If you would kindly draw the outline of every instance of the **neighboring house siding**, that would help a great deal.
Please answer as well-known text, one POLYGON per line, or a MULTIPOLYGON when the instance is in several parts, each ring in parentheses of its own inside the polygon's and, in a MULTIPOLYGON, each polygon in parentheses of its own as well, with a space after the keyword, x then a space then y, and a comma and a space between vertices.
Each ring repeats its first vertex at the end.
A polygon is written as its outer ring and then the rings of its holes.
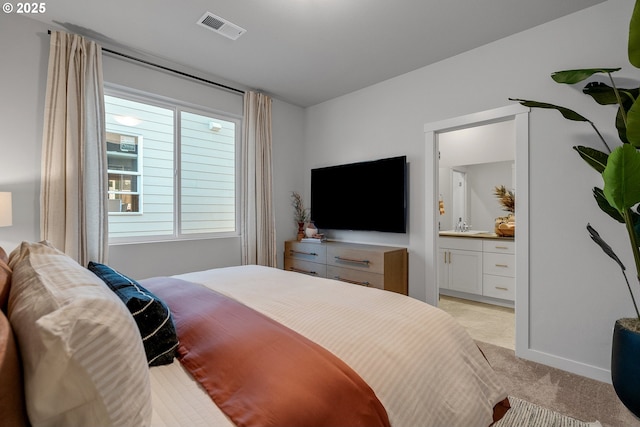
POLYGON ((131 127, 121 125, 115 119, 114 115, 131 116, 141 120, 140 125, 135 127, 136 134, 142 136, 142 144, 138 154, 143 156, 144 160, 142 164, 142 214, 134 213, 110 214, 109 225, 110 238, 125 237, 134 233, 139 236, 172 235, 174 222, 173 215, 173 203, 174 199, 173 176, 174 139, 173 132, 174 112, 169 109, 151 106, 144 110, 136 109, 134 103, 120 98, 107 97, 107 108, 112 114, 106 114, 106 126, 108 131, 126 134, 132 134, 131 127))
POLYGON ((182 233, 186 234, 235 231, 235 208, 235 123, 210 118, 205 116, 185 112, 181 113, 181 169, 182 233), (223 127, 218 130, 210 129, 211 120, 223 127))

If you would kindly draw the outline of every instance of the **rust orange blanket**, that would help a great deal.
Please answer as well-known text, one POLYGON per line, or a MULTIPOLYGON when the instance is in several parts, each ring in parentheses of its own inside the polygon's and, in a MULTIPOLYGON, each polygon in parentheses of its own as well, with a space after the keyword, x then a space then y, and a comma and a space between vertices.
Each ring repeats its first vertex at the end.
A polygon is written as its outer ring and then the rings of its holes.
POLYGON ((364 426, 369 427, 390 426, 385 409, 366 382, 339 358, 317 344, 266 316, 232 299, 199 285, 173 278, 162 277, 144 280, 140 283, 165 301, 172 311, 180 342, 179 351, 180 361, 209 394, 222 411, 239 427, 276 426, 364 426))

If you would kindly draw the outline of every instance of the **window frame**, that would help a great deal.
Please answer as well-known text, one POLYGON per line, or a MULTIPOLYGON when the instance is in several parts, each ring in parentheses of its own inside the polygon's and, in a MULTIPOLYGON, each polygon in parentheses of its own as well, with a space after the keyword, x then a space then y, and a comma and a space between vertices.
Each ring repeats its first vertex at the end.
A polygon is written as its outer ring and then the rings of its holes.
MULTIPOLYGON (((241 168, 241 149, 243 116, 200 105, 105 82, 104 87, 104 95, 115 97, 167 109, 173 111, 173 234, 149 236, 108 237, 109 245, 195 240, 225 238, 240 238, 240 227, 242 203, 240 198, 241 194, 242 173, 241 168), (217 119, 234 123, 235 127, 234 140, 234 177, 235 181, 234 196, 235 213, 234 218, 235 230, 218 232, 183 234, 181 225, 182 215, 181 202, 182 198, 181 149, 181 115, 182 111, 194 114, 205 115, 210 115, 217 119)), ((140 189, 140 201, 144 196, 144 188, 140 189)), ((132 213, 132 215, 143 215, 143 206, 140 213, 132 213)), ((143 176, 143 171, 140 166, 140 176, 143 176)), ((104 195, 108 198, 107 188, 104 195)), ((142 157, 139 161, 144 161, 142 157)))

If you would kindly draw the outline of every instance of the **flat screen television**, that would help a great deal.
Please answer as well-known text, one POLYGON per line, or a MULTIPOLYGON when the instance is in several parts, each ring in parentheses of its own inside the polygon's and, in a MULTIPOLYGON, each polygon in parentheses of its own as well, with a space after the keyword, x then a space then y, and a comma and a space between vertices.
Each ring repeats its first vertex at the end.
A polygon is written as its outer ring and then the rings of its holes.
POLYGON ((379 231, 382 232, 406 233, 407 221, 407 168, 406 155, 378 160, 311 169, 311 219, 319 229, 379 231))

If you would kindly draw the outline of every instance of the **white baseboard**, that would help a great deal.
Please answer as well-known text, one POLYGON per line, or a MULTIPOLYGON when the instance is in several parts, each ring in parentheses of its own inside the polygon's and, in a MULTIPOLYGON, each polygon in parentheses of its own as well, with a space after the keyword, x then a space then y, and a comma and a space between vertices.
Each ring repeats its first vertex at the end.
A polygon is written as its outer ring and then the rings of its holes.
POLYGON ((606 383, 611 384, 611 374, 609 370, 569 359, 557 356, 534 349, 519 349, 517 336, 516 339, 516 356, 528 360, 572 373, 606 383))

